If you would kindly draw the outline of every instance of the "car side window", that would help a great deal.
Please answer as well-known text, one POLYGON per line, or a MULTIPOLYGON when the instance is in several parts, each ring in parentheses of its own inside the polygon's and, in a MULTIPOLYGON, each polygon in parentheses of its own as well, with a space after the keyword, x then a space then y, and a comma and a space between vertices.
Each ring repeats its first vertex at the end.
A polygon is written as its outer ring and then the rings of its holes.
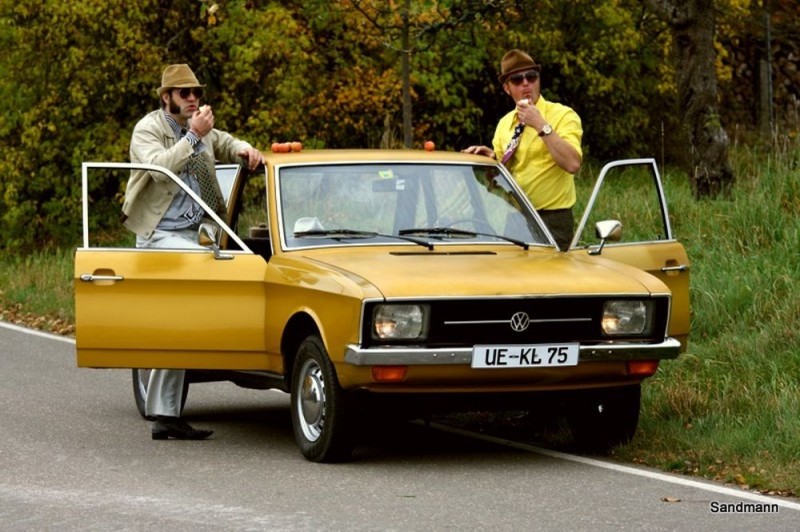
MULTIPOLYGON (((266 185, 265 174, 243 175, 239 176, 241 183, 237 183, 238 187, 238 196, 233 199, 234 204, 229 208, 229 212, 235 212, 231 220, 231 224, 236 233, 251 250, 267 259, 272 255, 272 248, 271 235, 269 230, 266 197, 266 185)), ((237 246, 226 238, 223 247, 234 250, 237 246)))
POLYGON ((585 247, 598 244, 595 234, 595 222, 607 220, 616 220, 622 222, 622 235, 619 243, 628 243, 671 240, 671 230, 660 178, 654 162, 648 159, 632 163, 606 166, 601 173, 592 195, 588 200, 588 209, 577 229, 577 247, 585 247))
POLYGON ((84 247, 93 248, 135 248, 136 238, 134 234, 123 225, 123 215, 122 210, 125 194, 125 188, 130 176, 130 168, 100 167, 87 168, 84 164, 83 173, 83 199, 84 207, 83 218, 84 247))
MULTIPOLYGON (((125 198, 125 192, 132 170, 138 166, 131 163, 84 163, 82 170, 83 236, 83 248, 136 248, 136 235, 124 226, 124 217, 122 209, 125 198)), ((236 177, 239 173, 239 165, 220 165, 218 177, 226 204, 234 201, 233 188, 236 177)), ((159 178, 169 178, 166 173, 154 169, 150 171, 159 174, 159 178)), ((232 220, 222 220, 228 222, 232 220)))
POLYGON ((218 181, 225 205, 229 208, 231 207, 231 203, 236 200, 234 193, 234 187, 241 170, 241 166, 237 164, 221 164, 216 166, 216 176, 218 181))

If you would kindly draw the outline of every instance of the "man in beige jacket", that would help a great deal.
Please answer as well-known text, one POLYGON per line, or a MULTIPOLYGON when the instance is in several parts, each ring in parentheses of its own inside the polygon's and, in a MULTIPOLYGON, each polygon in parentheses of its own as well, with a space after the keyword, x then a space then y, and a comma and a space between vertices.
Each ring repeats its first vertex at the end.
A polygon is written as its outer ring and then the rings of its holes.
MULTIPOLYGON (((208 106, 200 106, 203 88, 188 65, 176 64, 164 68, 161 86, 157 91, 162 107, 146 115, 135 125, 130 146, 131 162, 153 164, 165 167, 181 178, 186 185, 214 209, 223 209, 221 194, 216 179, 215 162, 241 162, 252 171, 264 162, 261 153, 246 142, 214 128, 213 110, 208 106)), ((132 172, 127 184, 123 212, 124 225, 137 235, 137 248, 200 248, 197 238, 199 226, 205 216, 204 209, 166 175, 142 170, 132 172)), ((152 439, 206 439, 213 431, 194 429, 180 417, 185 370, 151 370, 145 407, 147 415, 155 418, 152 430, 152 439)))

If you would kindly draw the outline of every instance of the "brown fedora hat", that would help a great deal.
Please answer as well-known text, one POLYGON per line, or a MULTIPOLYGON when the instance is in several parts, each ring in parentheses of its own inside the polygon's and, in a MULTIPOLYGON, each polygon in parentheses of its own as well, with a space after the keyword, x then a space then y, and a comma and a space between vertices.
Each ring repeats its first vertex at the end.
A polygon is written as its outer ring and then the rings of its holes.
POLYGON ((191 69, 187 64, 174 64, 166 67, 162 74, 162 86, 157 89, 159 97, 167 90, 173 88, 190 88, 205 87, 205 85, 200 84, 191 69))
POLYGON ((501 73, 498 78, 502 84, 513 74, 517 72, 532 70, 541 71, 541 66, 535 63, 531 56, 521 50, 515 49, 505 54, 501 61, 501 73))

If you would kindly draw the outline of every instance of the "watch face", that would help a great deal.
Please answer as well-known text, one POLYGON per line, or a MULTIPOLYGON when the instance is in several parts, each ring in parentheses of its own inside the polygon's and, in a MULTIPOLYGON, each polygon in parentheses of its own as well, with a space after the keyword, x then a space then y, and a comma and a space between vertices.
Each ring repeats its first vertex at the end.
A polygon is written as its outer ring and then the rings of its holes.
POLYGON ((552 127, 548 124, 545 124, 539 134, 539 136, 543 136, 550 135, 553 131, 552 127))

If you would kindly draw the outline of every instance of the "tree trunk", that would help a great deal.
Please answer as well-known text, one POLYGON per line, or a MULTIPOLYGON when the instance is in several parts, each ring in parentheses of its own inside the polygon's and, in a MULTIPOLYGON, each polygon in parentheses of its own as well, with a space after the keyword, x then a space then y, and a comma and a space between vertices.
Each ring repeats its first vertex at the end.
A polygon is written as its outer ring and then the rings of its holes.
POLYGON ((406 0, 405 6, 403 11, 402 48, 402 106, 404 147, 408 149, 412 148, 413 144, 412 117, 411 87, 410 78, 410 25, 409 20, 410 4, 410 0, 406 0))
POLYGON ((716 197, 729 190, 735 178, 728 162, 728 137, 722 126, 718 109, 714 43, 715 17, 713 0, 645 0, 671 28, 675 50, 676 72, 680 110, 691 153, 692 168, 691 173, 695 198, 716 197))

